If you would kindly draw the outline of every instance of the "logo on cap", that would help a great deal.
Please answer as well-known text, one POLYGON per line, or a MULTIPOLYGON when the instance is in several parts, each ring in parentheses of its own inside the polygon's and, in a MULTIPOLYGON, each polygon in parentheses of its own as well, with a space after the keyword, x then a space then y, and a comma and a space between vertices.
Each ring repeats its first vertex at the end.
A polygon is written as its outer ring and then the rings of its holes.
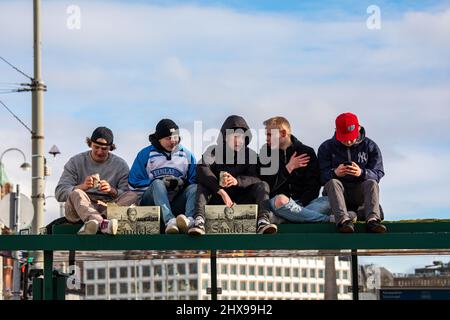
POLYGON ((356 127, 355 125, 351 125, 347 127, 347 131, 349 132, 353 131, 356 127))

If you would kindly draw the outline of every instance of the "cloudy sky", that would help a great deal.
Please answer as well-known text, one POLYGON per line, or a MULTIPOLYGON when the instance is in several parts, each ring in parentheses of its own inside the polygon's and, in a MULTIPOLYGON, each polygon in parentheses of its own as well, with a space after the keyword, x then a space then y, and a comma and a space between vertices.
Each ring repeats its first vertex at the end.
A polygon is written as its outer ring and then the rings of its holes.
MULTIPOLYGON (((335 116, 348 110, 357 114, 369 137, 376 141, 382 151, 386 174, 381 183, 381 200, 387 220, 418 218, 448 218, 450 211, 450 134, 450 58, 450 1, 444 1, 290 1, 142 1, 58 1, 42 0, 42 74, 49 91, 45 93, 45 135, 46 151, 55 143, 63 153, 54 159, 48 154, 48 163, 52 168, 52 176, 47 178, 46 195, 51 196, 66 161, 73 155, 87 149, 84 140, 97 126, 104 125, 113 129, 118 148, 115 152, 131 164, 137 152, 148 143, 147 138, 161 117, 170 117, 186 130, 183 141, 198 156, 211 140, 210 129, 218 129, 225 117, 231 114, 242 114, 256 131, 262 129, 262 121, 272 116, 283 115, 291 121, 295 136, 315 149, 333 134, 335 116), (380 8, 380 29, 367 28, 373 14, 366 9, 374 4, 380 8), (80 29, 73 28, 74 14, 67 9, 74 4, 80 11, 80 29)), ((29 75, 33 73, 32 10, 31 1, 2 1, 0 5, 0 54, 29 75)), ((5 89, 28 80, 0 60, 0 99, 31 128, 31 95, 27 93, 5 93, 5 89)), ((31 139, 26 129, 0 105, 0 153, 11 147, 21 148, 31 160, 31 139)), ((31 194, 31 173, 17 169, 22 160, 19 153, 9 152, 2 158, 8 177, 16 183, 20 183, 25 194, 31 194)), ((49 197, 45 221, 49 222, 58 216, 58 204, 49 197)), ((263 141, 256 139, 253 145, 257 148, 263 141)))

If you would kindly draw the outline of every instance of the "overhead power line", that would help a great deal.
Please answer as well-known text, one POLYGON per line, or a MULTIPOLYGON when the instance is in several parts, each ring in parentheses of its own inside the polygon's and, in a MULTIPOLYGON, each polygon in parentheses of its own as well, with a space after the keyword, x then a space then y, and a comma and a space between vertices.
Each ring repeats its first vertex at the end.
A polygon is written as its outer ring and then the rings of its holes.
POLYGON ((32 130, 16 115, 10 110, 6 104, 4 104, 0 99, 0 104, 2 104, 13 116, 15 118, 32 134, 33 134, 32 130))

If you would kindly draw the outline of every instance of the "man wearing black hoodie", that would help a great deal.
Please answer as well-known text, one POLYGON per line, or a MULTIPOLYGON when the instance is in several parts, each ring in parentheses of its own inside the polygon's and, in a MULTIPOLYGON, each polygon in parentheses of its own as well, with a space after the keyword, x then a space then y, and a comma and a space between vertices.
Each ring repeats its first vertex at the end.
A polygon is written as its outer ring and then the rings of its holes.
POLYGON ((277 233, 277 226, 269 223, 269 185, 258 178, 257 153, 248 147, 251 139, 251 133, 245 120, 239 116, 234 115, 228 117, 223 124, 216 145, 209 147, 203 155, 197 167, 197 174, 198 184, 195 211, 195 224, 189 231, 189 235, 200 235, 205 233, 204 223, 205 219, 205 204, 219 204, 223 203, 228 207, 232 207, 234 203, 247 204, 258 204, 257 233, 277 233), (222 187, 219 183, 221 171, 225 172, 222 187))
POLYGON ((349 211, 356 211, 358 219, 366 220, 367 232, 382 233, 386 232, 386 227, 380 223, 383 217, 379 201, 379 182, 384 175, 383 163, 380 149, 375 142, 365 136, 365 130, 360 125, 357 116, 351 113, 343 113, 336 118, 336 128, 335 135, 320 146, 318 151, 318 155, 321 174, 321 182, 324 186, 324 194, 328 195, 332 213, 334 214, 338 230, 344 233, 351 233, 355 231, 349 211))
POLYGON ((334 221, 334 217, 330 215, 330 206, 326 197, 317 198, 321 187, 319 179, 319 167, 316 155, 312 148, 301 143, 291 132, 290 122, 285 118, 278 115, 263 122, 266 132, 266 144, 260 149, 260 173, 261 179, 267 182, 271 188, 270 197, 271 210, 277 216, 294 223, 311 222, 327 222, 334 221))

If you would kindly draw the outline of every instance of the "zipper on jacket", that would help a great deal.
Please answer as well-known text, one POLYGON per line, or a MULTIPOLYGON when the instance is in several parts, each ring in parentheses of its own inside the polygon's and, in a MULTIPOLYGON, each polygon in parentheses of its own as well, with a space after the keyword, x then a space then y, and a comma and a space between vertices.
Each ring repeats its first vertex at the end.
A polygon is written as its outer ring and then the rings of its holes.
POLYGON ((351 162, 352 162, 351 151, 350 152, 350 147, 347 147, 347 151, 348 161, 351 162))

